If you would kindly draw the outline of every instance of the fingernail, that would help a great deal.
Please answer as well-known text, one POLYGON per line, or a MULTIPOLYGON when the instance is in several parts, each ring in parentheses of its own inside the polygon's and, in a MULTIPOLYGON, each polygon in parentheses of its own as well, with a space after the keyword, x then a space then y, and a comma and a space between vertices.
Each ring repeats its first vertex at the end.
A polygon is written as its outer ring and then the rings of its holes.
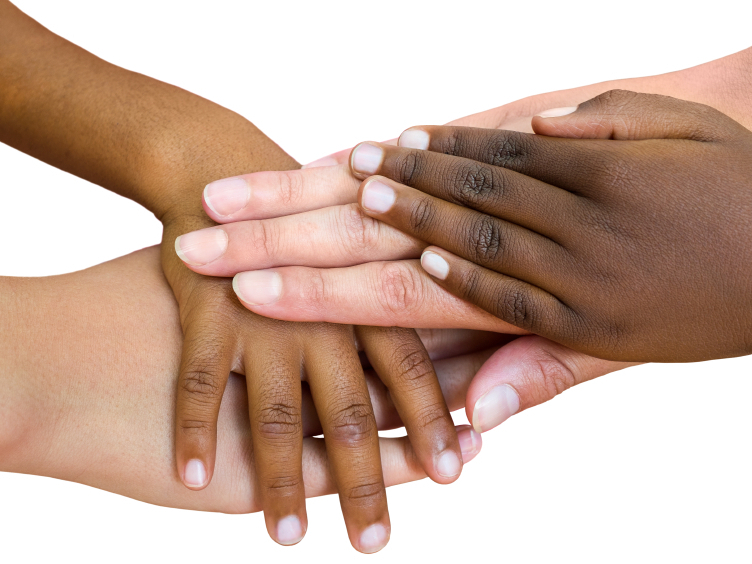
POLYGON ((385 526, 379 523, 367 527, 361 534, 359 541, 359 547, 361 551, 368 554, 377 552, 383 548, 387 543, 389 539, 389 535, 385 526))
POLYGON ((476 403, 473 410, 473 428, 478 432, 484 432, 495 427, 503 422, 518 411, 519 407, 519 397, 516 391, 510 385, 504 384, 493 388, 484 394, 476 403))
POLYGON ((229 239, 227 233, 223 230, 219 228, 208 228, 181 235, 175 241, 175 249, 181 260, 192 266, 202 266, 214 261, 223 255, 227 248, 229 239))
POLYGON ((429 145, 429 134, 423 130, 419 129, 408 129, 403 132, 398 140, 398 144, 400 147, 426 150, 429 145))
POLYGON ((339 164, 335 158, 328 156, 316 160, 302 166, 303 169, 320 167, 333 166, 339 164))
POLYGON ((280 520, 277 524, 277 542, 283 545, 290 545, 297 544, 303 537, 305 533, 300 520, 296 515, 290 515, 280 520))
POLYGON ((251 195, 251 190, 249 185, 243 178, 233 177, 212 182, 205 187, 203 195, 205 201, 207 205, 213 212, 219 216, 228 216, 241 210, 247 205, 251 195))
POLYGON ((394 189, 384 183, 374 180, 370 180, 364 188, 361 200, 362 204, 365 209, 373 212, 382 213, 389 211, 396 199, 396 195, 394 189))
POLYGON ((446 260, 436 253, 429 251, 425 251, 421 257, 421 265, 424 270, 431 275, 444 281, 448 275, 449 270, 449 266, 446 260))
POLYGON ((201 488, 207 483, 207 474, 203 462, 197 459, 190 459, 186 465, 184 475, 184 483, 191 488, 201 488))
POLYGON ((439 475, 447 478, 456 476, 460 473, 462 465, 458 457, 454 451, 447 450, 440 454, 436 464, 436 470, 439 475))
POLYGON ((236 275, 233 280, 233 288, 235 292, 242 301, 252 305, 268 305, 278 300, 281 294, 282 284, 281 276, 277 272, 268 270, 245 272, 236 275))
POLYGON ((568 107, 555 108, 544 111, 536 115, 539 117, 545 118, 558 117, 570 114, 577 110, 578 106, 574 106, 568 107))
POLYGON ((379 147, 366 143, 362 143, 353 150, 351 161, 351 166, 354 171, 365 175, 371 175, 376 173, 380 166, 385 152, 379 147))
POLYGON ((479 452, 482 446, 482 439, 480 434, 468 426, 468 427, 458 431, 458 438, 464 463, 466 463, 473 459, 479 452))

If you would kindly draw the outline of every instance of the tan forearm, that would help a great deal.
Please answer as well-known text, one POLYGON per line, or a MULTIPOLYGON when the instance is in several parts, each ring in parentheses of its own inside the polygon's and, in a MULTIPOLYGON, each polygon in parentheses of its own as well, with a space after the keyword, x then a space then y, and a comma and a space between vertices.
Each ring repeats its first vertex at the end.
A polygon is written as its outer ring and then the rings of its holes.
POLYGON ((107 63, 46 29, 5 0, 0 1, 0 140, 48 163, 105 187, 142 204, 161 218, 170 213, 201 213, 200 191, 207 182, 222 177, 264 169, 290 169, 298 164, 249 122, 233 112, 179 88, 107 63))

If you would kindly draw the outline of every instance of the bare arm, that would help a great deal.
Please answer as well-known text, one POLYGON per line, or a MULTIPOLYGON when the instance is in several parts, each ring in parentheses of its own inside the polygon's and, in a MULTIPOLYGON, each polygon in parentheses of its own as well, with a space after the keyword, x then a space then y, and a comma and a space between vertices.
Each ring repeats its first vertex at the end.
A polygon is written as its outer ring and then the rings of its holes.
MULTIPOLYGON (((259 511, 259 500, 254 497, 253 459, 244 378, 236 375, 230 378, 219 417, 218 471, 214 481, 204 490, 195 493, 184 488, 174 470, 172 424, 181 342, 177 305, 159 267, 159 250, 153 247, 80 272, 47 278, 0 278, 0 469, 75 481, 159 505, 228 512, 259 511)), ((448 399, 455 409, 461 407, 470 379, 492 350, 437 361, 437 369, 448 399)), ((382 461, 388 486, 425 477, 406 439, 382 439, 382 461)), ((327 467, 325 449, 321 439, 305 438, 303 473, 307 497, 335 492, 327 467)), ((375 377, 368 380, 380 427, 396 426, 400 422, 385 390, 375 377)), ((309 397, 304 405, 305 435, 319 434, 320 430, 309 397)), ((469 460, 479 448, 478 437, 466 429, 459 433, 469 460)), ((425 341, 430 351, 445 349, 442 334, 433 334, 425 341)))

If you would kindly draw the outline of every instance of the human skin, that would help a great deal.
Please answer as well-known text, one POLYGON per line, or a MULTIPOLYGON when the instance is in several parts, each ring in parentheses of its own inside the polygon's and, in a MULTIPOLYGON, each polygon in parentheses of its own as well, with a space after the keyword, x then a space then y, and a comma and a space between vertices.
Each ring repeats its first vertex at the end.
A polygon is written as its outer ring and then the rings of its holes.
MULTIPOLYGON (((243 513, 261 510, 244 378, 233 374, 228 383, 219 416, 218 471, 210 486, 198 492, 186 489, 175 472, 172 422, 182 338, 177 303, 161 271, 159 248, 150 248, 82 271, 59 276, 36 278, 0 278, 0 458, 0 471, 34 474, 77 482, 155 504, 197 510, 243 513)), ((456 409, 462 405, 465 389, 476 370, 494 349, 480 352, 455 355, 435 363, 449 403, 456 409)), ((381 439, 382 462, 387 486, 419 479, 425 475, 408 439, 381 439)), ((305 438, 302 454, 306 497, 336 493, 336 485, 328 465, 323 439, 305 438)), ((372 373, 368 380, 380 429, 401 425, 386 389, 372 373)), ((426 347, 437 357, 468 349, 468 342, 451 351, 445 347, 445 334, 427 334, 426 347)), ((463 427, 459 433, 466 463, 480 450, 480 436, 463 427)), ((308 437, 322 432, 309 396, 305 393, 304 434, 308 437)))
MULTIPOLYGON (((210 190, 204 193, 205 209, 229 234, 228 252, 192 269, 208 275, 228 275, 249 270, 272 269, 282 277, 282 288, 301 290, 297 296, 290 291, 272 305, 251 306, 253 310, 280 319, 323 319, 342 322, 364 322, 421 326, 483 327, 494 331, 516 330, 438 287, 422 269, 417 260, 426 244, 366 215, 355 202, 360 181, 350 174, 346 163, 350 149, 312 163, 312 167, 284 173, 260 173, 241 176, 249 190, 245 205, 218 213, 205 203, 210 190), (242 260, 230 252, 235 240, 247 240, 254 232, 268 233, 268 245, 278 251, 272 257, 262 247, 251 251, 242 260), (294 246, 304 232, 312 247, 294 246)), ((631 365, 600 360, 539 337, 522 337, 501 348, 481 369, 468 390, 466 410, 476 429, 485 431, 505 421, 509 416, 549 400, 574 385, 631 365)), ((609 90, 620 89, 671 96, 712 106, 748 128, 752 127, 752 102, 748 95, 752 73, 752 48, 693 68, 655 76, 612 81, 534 96, 449 123, 454 125, 506 129, 532 133, 531 117, 550 108, 573 106, 609 90)))
POLYGON ((390 525, 379 457, 377 429, 355 343, 356 336, 391 390, 418 456, 433 480, 446 484, 458 479, 462 466, 461 447, 426 350, 412 329, 356 328, 341 324, 290 324, 255 315, 238 303, 229 280, 200 276, 186 269, 172 246, 181 234, 215 223, 203 213, 200 194, 207 182, 217 177, 262 170, 297 168, 297 163, 243 117, 181 89, 111 65, 45 29, 6 1, 0 1, 0 102, 0 141, 142 204, 164 223, 162 267, 179 304, 184 338, 177 391, 175 426, 176 471, 187 486, 198 491, 211 482, 215 466, 216 420, 230 370, 249 372, 250 415, 256 450, 255 462, 268 532, 278 543, 293 544, 301 539, 307 528, 301 465, 302 444, 300 373, 305 370, 321 419, 352 545, 364 552, 374 552, 388 542, 390 525))
POLYGON ((480 128, 424 126, 410 129, 401 136, 398 147, 365 142, 354 149, 351 161, 354 174, 363 179, 358 200, 365 213, 431 245, 424 250, 420 264, 443 288, 510 323, 580 351, 605 359, 639 362, 690 362, 752 354, 752 285, 745 265, 752 263, 752 247, 747 236, 752 228, 752 132, 711 107, 670 97, 613 90, 573 108, 564 108, 533 119, 536 135, 480 128))

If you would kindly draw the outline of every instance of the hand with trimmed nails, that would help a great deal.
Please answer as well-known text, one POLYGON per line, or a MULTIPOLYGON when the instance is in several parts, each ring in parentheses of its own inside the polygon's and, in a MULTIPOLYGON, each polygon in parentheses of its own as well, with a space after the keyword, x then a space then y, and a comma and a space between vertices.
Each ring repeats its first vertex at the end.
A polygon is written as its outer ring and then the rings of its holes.
POLYGON ((611 91, 575 107, 546 112, 532 120, 536 135, 494 130, 456 127, 418 127, 404 132, 397 147, 366 143, 355 147, 351 159, 354 175, 365 178, 358 197, 365 213, 431 245, 422 253, 421 266, 445 289, 513 325, 594 356, 610 360, 676 362, 739 356, 752 353, 752 283, 747 266, 752 263, 752 132, 711 107, 661 96, 611 91), (561 139, 578 135, 588 139, 561 139))

